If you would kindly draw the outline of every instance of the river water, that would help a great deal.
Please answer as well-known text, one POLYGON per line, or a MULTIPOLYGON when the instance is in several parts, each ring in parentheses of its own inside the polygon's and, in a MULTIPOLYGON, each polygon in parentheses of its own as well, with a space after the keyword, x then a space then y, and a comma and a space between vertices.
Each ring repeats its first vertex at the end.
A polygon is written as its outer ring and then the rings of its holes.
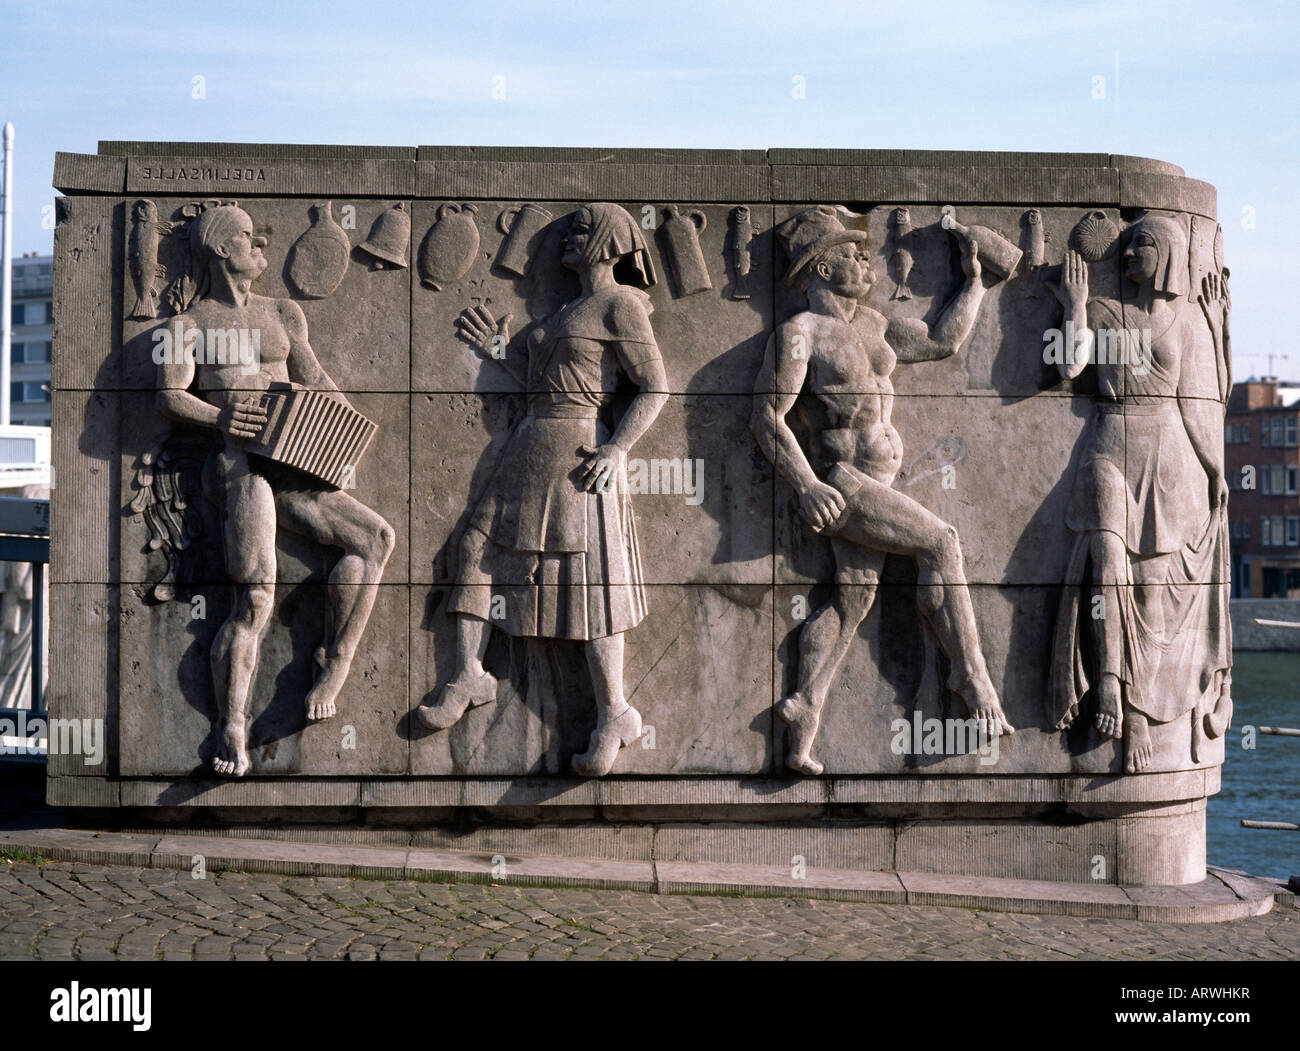
POLYGON ((1234 719, 1228 735, 1221 793, 1210 798, 1207 805, 1207 859, 1210 864, 1263 876, 1300 875, 1300 832, 1241 829, 1240 819, 1284 821, 1300 824, 1300 738, 1257 735, 1254 749, 1244 748, 1243 729, 1262 725, 1300 728, 1300 653, 1239 652, 1234 653, 1233 689, 1234 719))

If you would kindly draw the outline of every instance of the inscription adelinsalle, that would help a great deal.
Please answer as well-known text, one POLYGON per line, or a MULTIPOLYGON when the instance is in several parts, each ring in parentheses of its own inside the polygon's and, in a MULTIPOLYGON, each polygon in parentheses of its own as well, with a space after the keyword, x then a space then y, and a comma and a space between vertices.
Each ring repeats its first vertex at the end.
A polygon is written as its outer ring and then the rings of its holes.
POLYGON ((263 167, 246 167, 162 166, 146 166, 140 169, 140 180, 183 181, 214 181, 263 182, 267 180, 263 167))

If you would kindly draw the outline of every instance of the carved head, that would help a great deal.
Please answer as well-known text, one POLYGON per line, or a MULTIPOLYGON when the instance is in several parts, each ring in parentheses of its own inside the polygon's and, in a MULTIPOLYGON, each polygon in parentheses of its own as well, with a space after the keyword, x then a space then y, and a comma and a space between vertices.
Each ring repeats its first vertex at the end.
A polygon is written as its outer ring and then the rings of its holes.
MULTIPOLYGON (((865 231, 844 228, 841 216, 852 215, 845 209, 822 205, 801 212, 779 226, 775 234, 791 261, 785 277, 787 286, 808 290, 819 280, 836 290, 836 284, 863 284, 861 296, 870 288, 871 276, 864 250, 867 239, 865 231)), ((853 294, 846 291, 838 294, 853 294)))
POLYGON ((192 253, 199 266, 211 271, 214 267, 232 276, 251 280, 261 274, 267 267, 267 262, 261 250, 267 243, 267 238, 254 235, 252 218, 244 211, 233 204, 224 204, 206 209, 193 220, 190 229, 190 244, 192 253))
POLYGON ((562 248, 562 262, 567 268, 580 271, 610 260, 626 263, 631 282, 644 290, 653 286, 656 279, 653 263, 638 225, 631 215, 622 207, 612 203, 593 203, 584 205, 573 214, 562 248))
POLYGON ((1127 230, 1127 245, 1121 256, 1121 265, 1125 278, 1138 284, 1152 282, 1155 292, 1173 295, 1185 295, 1188 287, 1188 239, 1180 223, 1173 219, 1161 216, 1152 216, 1139 221, 1127 230))

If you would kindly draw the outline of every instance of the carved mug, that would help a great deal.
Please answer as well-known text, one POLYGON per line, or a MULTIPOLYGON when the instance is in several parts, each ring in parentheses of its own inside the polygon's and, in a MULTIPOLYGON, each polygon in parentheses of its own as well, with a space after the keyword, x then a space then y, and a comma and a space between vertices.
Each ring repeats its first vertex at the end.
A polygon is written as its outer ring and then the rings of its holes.
POLYGON ((499 215, 497 225, 501 232, 505 235, 496 258, 496 266, 519 277, 526 277, 536 251, 538 238, 542 231, 552 220, 551 212, 531 203, 506 207, 499 215))
POLYGON ((664 244, 664 254, 675 283, 678 297, 683 297, 710 290, 712 285, 699 244, 698 235, 706 229, 707 221, 705 214, 699 210, 694 210, 684 215, 679 214, 677 206, 669 204, 664 209, 666 217, 662 225, 664 244))

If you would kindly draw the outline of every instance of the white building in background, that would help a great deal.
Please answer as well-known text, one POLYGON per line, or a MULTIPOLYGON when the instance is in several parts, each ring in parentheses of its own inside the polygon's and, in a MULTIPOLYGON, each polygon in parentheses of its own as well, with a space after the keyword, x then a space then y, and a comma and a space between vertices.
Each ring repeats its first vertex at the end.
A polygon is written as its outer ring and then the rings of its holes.
POLYGON ((51 398, 50 393, 53 310, 52 256, 30 253, 13 260, 10 419, 12 423, 48 427, 51 423, 51 398))

